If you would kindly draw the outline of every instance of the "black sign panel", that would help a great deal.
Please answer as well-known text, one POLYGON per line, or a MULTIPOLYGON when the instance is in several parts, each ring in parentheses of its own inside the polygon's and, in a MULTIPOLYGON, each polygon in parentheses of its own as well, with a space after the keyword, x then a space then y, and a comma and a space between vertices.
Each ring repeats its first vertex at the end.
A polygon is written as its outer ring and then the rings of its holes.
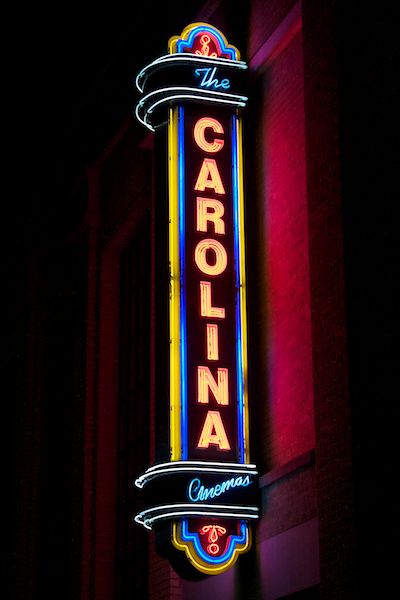
MULTIPOLYGON (((237 461, 237 413, 235 297, 234 241, 233 236, 232 165, 231 116, 228 112, 209 107, 205 108, 191 105, 185 108, 184 118, 185 122, 185 171, 186 221, 185 226, 186 254, 185 275, 186 297, 187 358, 188 452, 187 457, 193 459, 237 461), (204 273, 196 263, 195 251, 200 241, 207 239, 216 240, 225 250, 227 263, 222 273, 215 275, 204 273), (227 404, 219 404, 211 391, 207 393, 208 404, 199 402, 198 367, 208 367, 214 381, 218 383, 218 369, 226 369, 228 391, 227 404), (206 152, 199 147, 194 138, 196 122, 205 117, 215 119, 222 127, 224 133, 216 136, 225 143, 217 153, 206 152), (230 448, 222 448, 215 444, 199 448, 199 441, 207 410, 218 411, 230 448), (198 203, 203 200, 217 200, 224 213, 219 219, 221 233, 217 232, 218 227, 210 220, 205 222, 206 231, 199 231, 198 203), (209 284, 211 307, 224 309, 224 319, 201 315, 201 292, 200 283, 209 284), (214 161, 216 172, 209 173, 204 189, 195 190, 205 158, 214 161), (217 327, 216 358, 208 360, 207 323, 217 327), (214 189, 222 183, 223 189, 214 189)), ((216 264, 216 252, 211 249, 205 253, 205 267, 216 264)), ((210 130, 208 134, 210 140, 216 135, 210 130)))

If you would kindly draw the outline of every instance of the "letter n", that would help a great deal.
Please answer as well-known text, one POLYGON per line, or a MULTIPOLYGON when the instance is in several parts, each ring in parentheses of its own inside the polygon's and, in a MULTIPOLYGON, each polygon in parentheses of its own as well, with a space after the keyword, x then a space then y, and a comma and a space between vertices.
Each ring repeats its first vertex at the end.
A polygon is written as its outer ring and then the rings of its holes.
POLYGON ((205 403, 209 403, 209 391, 211 390, 218 404, 223 405, 229 405, 228 377, 228 368, 217 368, 217 380, 216 382, 209 368, 205 366, 198 366, 198 403, 204 404, 205 403))

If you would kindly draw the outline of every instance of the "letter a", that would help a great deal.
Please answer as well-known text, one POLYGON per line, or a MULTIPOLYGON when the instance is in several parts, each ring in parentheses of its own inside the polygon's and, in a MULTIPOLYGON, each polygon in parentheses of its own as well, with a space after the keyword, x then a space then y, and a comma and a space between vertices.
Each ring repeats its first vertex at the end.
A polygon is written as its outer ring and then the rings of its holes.
POLYGON ((230 444, 229 444, 219 411, 208 411, 197 447, 200 448, 207 448, 211 445, 215 445, 219 447, 220 450, 230 450, 230 444))
POLYGON ((217 194, 225 194, 225 190, 220 176, 216 162, 214 159, 204 158, 202 166, 200 170, 196 184, 194 189, 197 191, 203 191, 207 188, 214 189, 217 194))

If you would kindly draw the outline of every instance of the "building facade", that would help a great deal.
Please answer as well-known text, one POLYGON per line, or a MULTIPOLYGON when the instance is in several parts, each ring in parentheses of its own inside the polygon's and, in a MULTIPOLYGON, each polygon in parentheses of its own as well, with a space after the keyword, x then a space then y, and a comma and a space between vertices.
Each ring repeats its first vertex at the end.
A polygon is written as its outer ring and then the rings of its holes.
MULTIPOLYGON (((376 494, 365 501, 369 421, 363 421, 362 396, 365 391, 359 363, 363 338, 357 327, 357 298, 362 297, 360 280, 353 276, 362 261, 353 246, 360 243, 362 226, 354 226, 359 205, 351 203, 356 178, 349 165, 358 149, 350 95, 351 75, 344 57, 353 46, 343 24, 348 16, 339 2, 253 0, 245 3, 210 1, 181 21, 181 29, 190 22, 206 21, 223 31, 229 41, 239 47, 248 65, 248 105, 244 113, 245 197, 249 370, 250 453, 259 470, 260 519, 254 529, 253 548, 225 573, 198 581, 184 580, 157 552, 154 537, 132 521, 144 503, 132 481, 168 451, 165 446, 167 380, 168 316, 165 291, 168 287, 166 135, 147 133, 129 115, 102 154, 89 164, 72 195, 59 243, 30 256, 28 286, 31 303, 27 314, 28 343, 25 348, 26 379, 20 394, 29 396, 18 418, 17 474, 14 575, 17 599, 46 597, 52 588, 58 597, 85 600, 124 600, 131 598, 158 600, 194 600, 208 596, 229 600, 264 600, 364 598, 367 590, 378 590, 384 550, 377 549, 379 533, 367 534, 367 516, 379 501, 376 494), (370 581, 365 581, 365 569, 371 569, 370 581)), ((160 54, 166 52, 167 38, 154 42, 160 54)))

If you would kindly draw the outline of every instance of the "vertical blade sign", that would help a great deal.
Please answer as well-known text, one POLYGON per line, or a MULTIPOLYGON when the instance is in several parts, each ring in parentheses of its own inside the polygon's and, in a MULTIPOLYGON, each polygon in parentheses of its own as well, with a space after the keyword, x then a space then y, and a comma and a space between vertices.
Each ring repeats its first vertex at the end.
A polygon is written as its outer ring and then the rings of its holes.
POLYGON ((136 109, 136 117, 152 132, 168 122, 169 234, 170 293, 169 323, 170 339, 170 461, 149 467, 135 482, 139 488, 145 488, 150 506, 135 517, 136 522, 154 531, 168 531, 169 550, 165 552, 176 570, 184 576, 215 575, 226 571, 251 544, 251 523, 258 518, 257 495, 257 469, 249 460, 248 403, 247 394, 247 351, 242 136, 241 111, 248 99, 240 92, 247 65, 218 29, 206 23, 194 23, 185 28, 181 35, 170 39, 168 54, 153 61, 138 74, 137 85, 143 95, 136 109))

